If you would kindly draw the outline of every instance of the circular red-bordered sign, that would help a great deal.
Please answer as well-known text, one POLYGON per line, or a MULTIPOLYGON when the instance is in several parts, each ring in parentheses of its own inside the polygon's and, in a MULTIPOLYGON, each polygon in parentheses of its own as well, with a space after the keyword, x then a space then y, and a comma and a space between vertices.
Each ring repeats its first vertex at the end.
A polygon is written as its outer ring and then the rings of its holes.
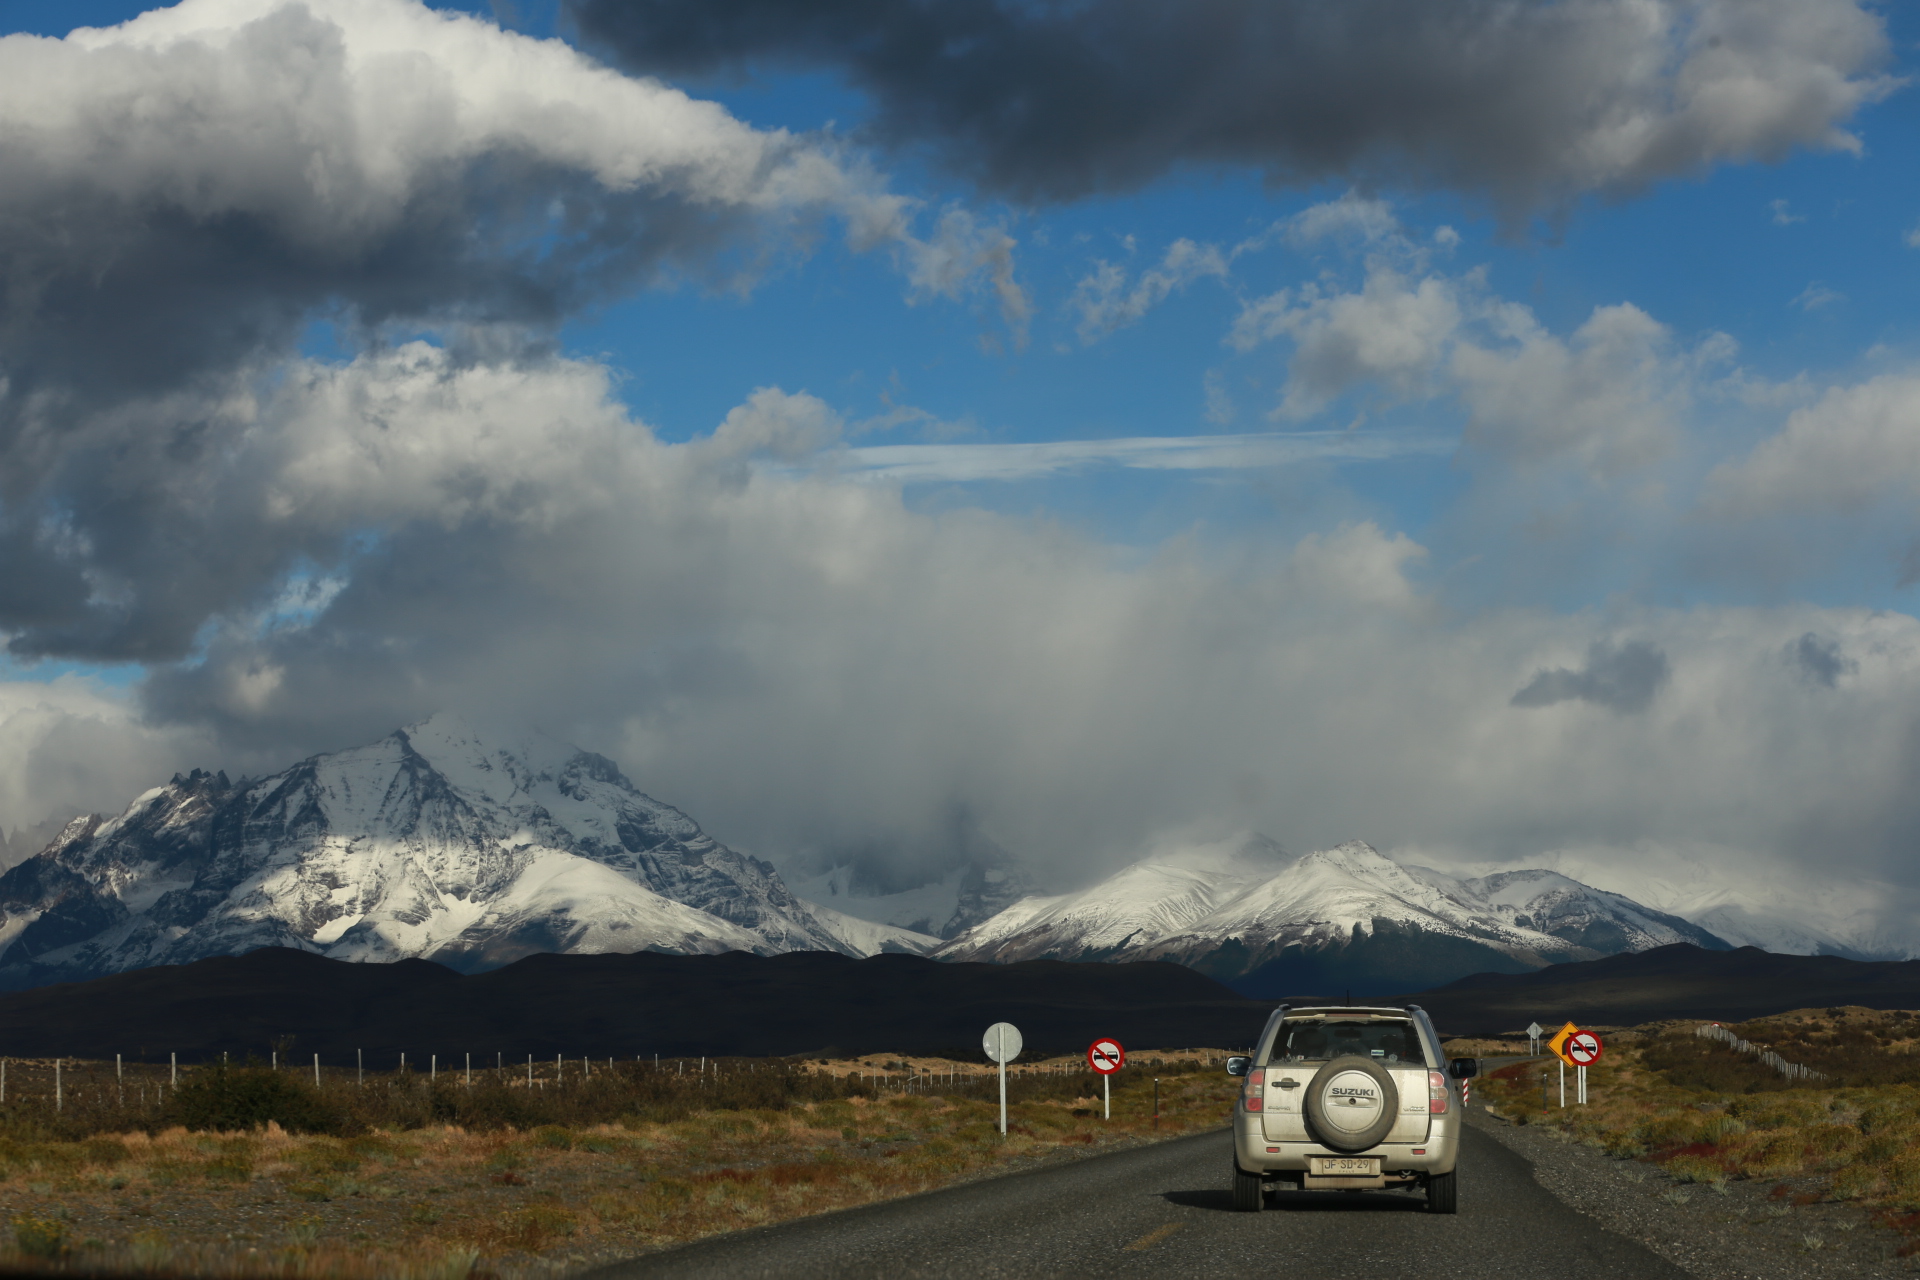
POLYGON ((1109 1075, 1118 1071, 1124 1064, 1124 1050, 1117 1040, 1106 1038, 1093 1043, 1086 1054, 1092 1070, 1103 1075, 1109 1075))
POLYGON ((1568 1037, 1564 1047, 1568 1058, 1578 1066, 1588 1066, 1595 1062, 1603 1055, 1603 1045, 1598 1036, 1591 1032, 1582 1030, 1568 1037))

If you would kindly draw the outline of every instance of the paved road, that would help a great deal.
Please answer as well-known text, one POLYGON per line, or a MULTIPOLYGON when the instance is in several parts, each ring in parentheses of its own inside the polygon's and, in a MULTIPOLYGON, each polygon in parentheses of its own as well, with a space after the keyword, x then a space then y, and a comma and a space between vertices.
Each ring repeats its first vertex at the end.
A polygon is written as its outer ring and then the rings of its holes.
POLYGON ((1427 1215, 1422 1196, 1406 1193, 1280 1192, 1260 1214, 1230 1210, 1230 1139, 1221 1131, 705 1241, 595 1271, 592 1280, 707 1280, 885 1278, 1174 1277, 1287 1274, 1321 1280, 1398 1280, 1402 1277, 1514 1280, 1616 1278, 1684 1280, 1686 1274, 1642 1247, 1566 1207, 1533 1181, 1527 1161, 1471 1127, 1463 1135, 1458 1216, 1427 1215))

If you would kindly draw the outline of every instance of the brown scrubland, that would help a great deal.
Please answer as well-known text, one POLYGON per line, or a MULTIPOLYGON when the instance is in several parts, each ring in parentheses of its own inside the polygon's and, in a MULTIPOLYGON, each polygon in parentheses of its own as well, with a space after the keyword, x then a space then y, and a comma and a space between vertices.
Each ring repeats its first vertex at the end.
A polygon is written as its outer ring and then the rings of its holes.
MULTIPOLYGON (((1652 1162, 1674 1178, 1710 1194, 1740 1180, 1768 1184, 1771 1197, 1790 1205, 1837 1201, 1858 1203, 1880 1225, 1904 1235, 1901 1256, 1920 1254, 1920 1018, 1909 1012, 1847 1008, 1805 1009, 1725 1028, 1742 1039, 1822 1075, 1814 1079, 1789 1079, 1754 1056, 1697 1034, 1702 1020, 1671 1021, 1605 1031, 1606 1053, 1589 1071, 1589 1105, 1560 1107, 1557 1063, 1525 1062, 1499 1069, 1474 1086, 1491 1111, 1517 1124, 1545 1125, 1621 1159, 1652 1162)), ((1693 1188, 1682 1186, 1666 1194, 1685 1198, 1693 1188)))
POLYGON ((254 1063, 183 1070, 176 1088, 166 1066, 62 1063, 56 1110, 52 1062, 7 1062, 8 1099, 0 1107, 0 1266, 50 1272, 115 1270, 167 1275, 326 1277, 542 1276, 727 1231, 924 1191, 1017 1167, 1222 1126, 1236 1089, 1213 1050, 1139 1054, 1113 1082, 1113 1119, 1102 1119, 1099 1080, 1074 1058, 1022 1063, 1009 1076, 1009 1135, 997 1133, 997 1080, 982 1065, 880 1054, 857 1059, 538 1063, 496 1070, 321 1074, 254 1063), (1154 1078, 1160 1079, 1161 1116, 1154 1118, 1154 1078))

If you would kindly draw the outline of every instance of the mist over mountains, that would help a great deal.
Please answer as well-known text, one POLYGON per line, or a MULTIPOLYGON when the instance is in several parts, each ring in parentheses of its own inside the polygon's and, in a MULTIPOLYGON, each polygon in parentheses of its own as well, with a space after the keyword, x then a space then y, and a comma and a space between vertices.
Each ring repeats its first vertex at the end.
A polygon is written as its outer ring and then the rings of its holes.
POLYGON ((492 735, 444 714, 358 748, 313 757, 257 781, 197 770, 138 796, 120 815, 72 820, 44 849, 0 875, 0 985, 18 989, 279 946, 357 962, 426 958, 464 972, 488 971, 533 954, 831 952, 859 958, 894 951, 961 962, 1172 960, 1258 998, 1316 989, 1375 994, 1437 985, 1480 972, 1511 973, 1684 943, 1717 950, 1741 944, 1697 922, 1544 868, 1463 877, 1390 859, 1362 842, 1296 855, 1260 835, 1164 850, 1069 894, 1036 895, 1013 854, 983 840, 977 859, 915 888, 873 886, 845 864, 797 881, 802 897, 772 864, 726 847, 683 812, 640 791, 612 761, 535 734, 492 735))

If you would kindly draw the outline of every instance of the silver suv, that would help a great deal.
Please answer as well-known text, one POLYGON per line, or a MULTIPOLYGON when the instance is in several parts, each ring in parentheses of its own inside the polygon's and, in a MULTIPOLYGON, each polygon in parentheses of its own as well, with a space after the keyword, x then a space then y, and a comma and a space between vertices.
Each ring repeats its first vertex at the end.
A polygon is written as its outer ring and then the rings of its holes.
POLYGON ((1350 1006, 1298 1008, 1281 1005, 1267 1022, 1251 1056, 1228 1058, 1227 1071, 1247 1080, 1234 1110, 1234 1207, 1248 1212, 1262 1209, 1269 1184, 1308 1190, 1424 1189, 1429 1212, 1456 1213, 1456 1165, 1461 1121, 1458 1082, 1478 1074, 1476 1059, 1446 1059, 1429 1017, 1416 1004, 1395 1008, 1350 1006))

